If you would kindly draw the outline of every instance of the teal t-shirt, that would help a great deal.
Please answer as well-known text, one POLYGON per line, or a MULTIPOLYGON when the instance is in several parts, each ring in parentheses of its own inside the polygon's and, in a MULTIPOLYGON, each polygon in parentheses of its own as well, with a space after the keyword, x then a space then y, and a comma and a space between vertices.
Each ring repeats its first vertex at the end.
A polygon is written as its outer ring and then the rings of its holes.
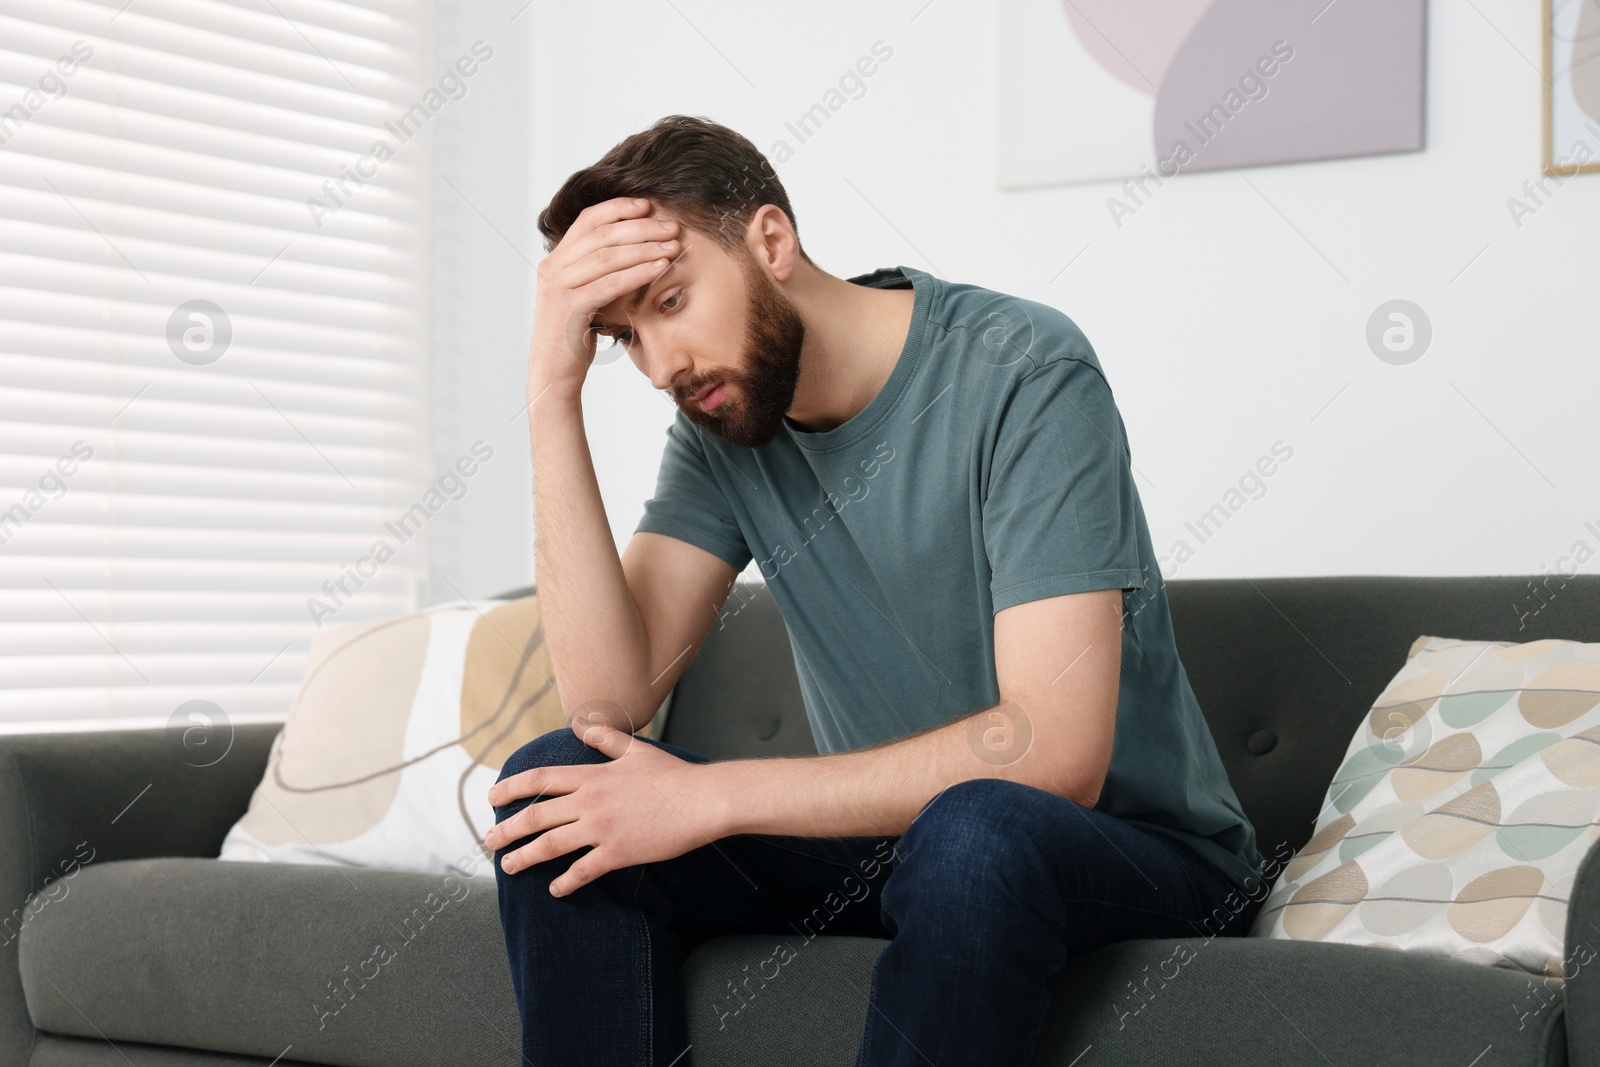
POLYGON ((1018 603, 1082 591, 1121 588, 1124 606, 1122 666, 1112 760, 1096 809, 1185 841, 1245 889, 1262 873, 1254 830, 1240 806, 1177 654, 1165 591, 1132 470, 1125 429, 1097 357, 1083 334, 1064 313, 1045 305, 902 266, 848 279, 872 287, 914 289, 914 308, 902 353, 881 391, 853 419, 825 432, 801 432, 786 421, 772 442, 751 450, 704 432, 679 412, 670 427, 655 493, 636 529, 677 537, 743 569, 755 558, 787 625, 809 723, 820 751, 834 754, 901 737, 998 704, 993 615, 1018 603))

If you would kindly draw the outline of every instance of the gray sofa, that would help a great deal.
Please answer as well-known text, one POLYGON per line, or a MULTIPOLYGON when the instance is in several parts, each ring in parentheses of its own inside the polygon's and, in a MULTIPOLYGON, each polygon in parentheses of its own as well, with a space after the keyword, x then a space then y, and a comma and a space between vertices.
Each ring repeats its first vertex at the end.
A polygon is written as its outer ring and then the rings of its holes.
MULTIPOLYGON (((213 858, 262 773, 276 726, 239 727, 226 757, 206 768, 190 767, 163 730, 0 737, 0 892, 5 958, 0 963, 0 1067, 308 1063, 410 1067, 515 1065, 520 1058, 517 1018, 490 876, 446 890, 440 877, 371 869, 221 863, 213 858), (403 945, 375 975, 362 965, 378 940, 403 945)), ((1181 943, 1156 939, 1115 944, 1077 958, 1053 983, 1054 1007, 1036 1064, 1494 1064, 1600 1064, 1600 977, 1583 967, 1563 985, 1507 970, 1368 948, 1244 938, 1194 939, 1175 978, 1162 968, 1181 943)), ((1518 577, 1424 578, 1372 577, 1171 581, 1169 595, 1180 653, 1264 854, 1303 845, 1350 736, 1419 633, 1506 641, 1558 636, 1600 642, 1600 576, 1571 579, 1518 577)), ((821 935, 810 944, 777 934, 713 939, 697 946, 682 970, 695 1065, 851 1065, 872 963, 884 941, 821 935), (756 965, 787 939, 796 958, 764 985, 756 965), (733 982, 749 990, 743 1011, 724 1017, 733 982)), ((746 589, 744 607, 713 632, 677 687, 665 739, 716 758, 813 752, 782 620, 765 590, 746 589)), ((1600 943, 1600 871, 1591 852, 1573 893, 1566 952, 1600 943)))

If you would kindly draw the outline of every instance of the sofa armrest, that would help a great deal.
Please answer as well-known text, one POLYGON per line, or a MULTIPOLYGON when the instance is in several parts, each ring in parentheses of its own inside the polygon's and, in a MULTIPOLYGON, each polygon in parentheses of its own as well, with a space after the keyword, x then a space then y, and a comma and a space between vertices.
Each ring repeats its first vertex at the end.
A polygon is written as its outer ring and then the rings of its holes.
POLYGON ((1580 864, 1570 895, 1564 947, 1562 996, 1565 1018, 1569 1067, 1600 1067, 1600 846, 1591 845, 1580 864))
POLYGON ((26 1063, 36 1035, 23 996, 17 956, 20 928, 29 916, 45 907, 66 907, 71 894, 72 878, 83 865, 162 856, 217 856, 226 833, 247 809, 281 723, 234 726, 230 746, 225 735, 208 740, 225 746, 219 758, 184 750, 181 735, 162 729, 0 735, 0 951, 0 1063, 26 1063))

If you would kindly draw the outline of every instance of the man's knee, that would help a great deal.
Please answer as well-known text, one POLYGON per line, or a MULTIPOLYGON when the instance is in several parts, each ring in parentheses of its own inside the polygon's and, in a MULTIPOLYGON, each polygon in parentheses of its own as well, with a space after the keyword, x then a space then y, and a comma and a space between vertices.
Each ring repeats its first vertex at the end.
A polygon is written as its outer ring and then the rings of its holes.
MULTIPOLYGON (((604 755, 586 744, 568 727, 564 726, 548 732, 524 744, 505 760, 497 782, 520 772, 543 767, 566 766, 602 762, 606 759, 604 755)), ((515 815, 532 803, 545 798, 537 796, 520 796, 493 807, 494 820, 497 824, 515 815)), ((495 852, 494 861, 497 877, 505 877, 500 865, 503 855, 527 844, 527 837, 501 845, 495 852)))
POLYGON ((607 758, 597 750, 586 744, 567 726, 562 726, 533 739, 520 747, 507 759, 501 769, 497 781, 523 771, 539 767, 572 765, 604 762, 607 758))
POLYGON ((1032 786, 999 778, 975 778, 948 786, 925 804, 905 833, 909 847, 919 838, 939 837, 951 847, 964 846, 992 852, 998 842, 1011 838, 1029 838, 1040 821, 1060 817, 1059 806, 1069 800, 1032 786))
POLYGON ((1018 885, 1031 883, 1049 867, 1050 855, 1063 845, 1059 838, 1084 828, 1073 823, 1062 805, 1073 803, 1052 793, 1020 783, 994 778, 979 778, 952 784, 925 805, 902 836, 896 851, 901 855, 901 893, 915 885, 917 893, 969 895, 996 881, 1018 885))

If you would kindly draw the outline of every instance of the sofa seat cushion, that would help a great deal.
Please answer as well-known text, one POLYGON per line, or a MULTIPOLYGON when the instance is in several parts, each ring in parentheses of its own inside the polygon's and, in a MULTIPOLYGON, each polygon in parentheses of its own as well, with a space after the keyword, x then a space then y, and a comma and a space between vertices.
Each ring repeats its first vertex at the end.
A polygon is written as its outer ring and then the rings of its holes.
POLYGON ((67 883, 71 890, 32 915, 20 937, 19 961, 28 1010, 36 1027, 54 1034, 229 1052, 265 1058, 371 1067, 436 1067, 447 1062, 513 1066, 520 1061, 520 1025, 503 942, 494 880, 360 868, 166 858, 103 863, 84 867, 67 883))
MULTIPOLYGON (((1487 1063, 1549 1067, 1565 1065, 1565 1029, 1559 994, 1523 972, 1374 947, 1235 937, 1132 941, 1113 944, 1076 958, 1052 984, 1052 1008, 1033 1067, 1065 1067, 1082 1062, 1235 1067, 1241 1063, 1398 1065, 1487 1063)), ((682 969, 695 1067, 739 1067, 758 1062, 771 1067, 850 1067, 866 1016, 872 964, 887 941, 862 938, 747 935, 712 939, 695 950, 682 969)))
POLYGON ((305 1067, 306 1062, 286 1058, 272 1061, 267 1058, 148 1045, 133 1042, 65 1037, 40 1033, 25 1067, 305 1067))
MULTIPOLYGON (((86 865, 21 930, 19 961, 30 1016, 41 1030, 102 1043, 95 1055, 112 1054, 106 1039, 356 1067, 402 1067, 458 1063, 511 1067, 520 1061, 520 1026, 503 946, 493 881, 360 868, 218 862, 211 859, 155 859, 86 865)), ((1055 1004, 1035 1064, 1065 1067, 1092 1045, 1117 1061, 1161 1064, 1314 1063, 1468 1063, 1491 1046, 1496 1065, 1564 1065, 1564 1022, 1557 993, 1524 973, 1382 948, 1255 938, 1125 941, 1075 959, 1051 986, 1055 1004)), ((695 1067, 850 1064, 866 1015, 872 965, 886 941, 865 938, 760 935, 715 938, 695 948, 682 969, 695 1067), (775 975, 770 962, 780 941, 791 953, 775 975)))

